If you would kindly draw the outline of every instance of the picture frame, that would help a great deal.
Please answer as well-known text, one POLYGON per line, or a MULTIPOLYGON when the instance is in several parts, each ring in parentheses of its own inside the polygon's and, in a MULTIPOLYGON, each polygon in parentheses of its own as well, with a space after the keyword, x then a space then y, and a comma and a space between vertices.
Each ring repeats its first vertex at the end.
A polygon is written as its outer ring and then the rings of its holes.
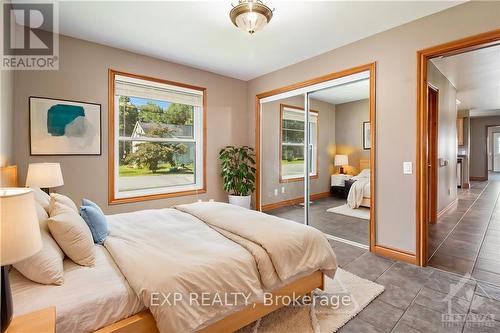
POLYGON ((29 96, 29 130, 30 156, 52 156, 56 155, 69 156, 89 155, 98 156, 102 155, 102 125, 101 104, 89 102, 33 96, 29 96))
POLYGON ((365 121, 364 123, 363 121, 363 149, 366 150, 370 150, 371 148, 371 125, 369 121, 365 121))

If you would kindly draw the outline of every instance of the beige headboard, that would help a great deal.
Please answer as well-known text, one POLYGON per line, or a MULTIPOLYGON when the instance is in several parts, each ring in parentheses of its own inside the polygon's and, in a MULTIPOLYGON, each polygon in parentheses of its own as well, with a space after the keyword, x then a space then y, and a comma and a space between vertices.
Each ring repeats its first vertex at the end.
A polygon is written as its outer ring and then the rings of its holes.
POLYGON ((370 167, 370 160, 368 159, 360 159, 359 164, 360 162, 360 168, 359 170, 361 171, 365 169, 369 169, 370 167))
POLYGON ((18 180, 17 167, 18 166, 14 165, 13 166, 1 167, 0 170, 0 187, 14 187, 18 186, 18 180))

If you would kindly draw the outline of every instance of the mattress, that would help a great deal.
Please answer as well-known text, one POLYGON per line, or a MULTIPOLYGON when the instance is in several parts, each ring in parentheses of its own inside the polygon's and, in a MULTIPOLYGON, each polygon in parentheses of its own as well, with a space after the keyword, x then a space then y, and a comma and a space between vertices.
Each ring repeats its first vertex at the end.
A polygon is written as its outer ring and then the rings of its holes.
POLYGON ((90 332, 140 312, 144 309, 142 304, 121 273, 104 246, 96 245, 96 263, 94 267, 85 267, 77 265, 67 258, 64 262, 64 284, 60 286, 39 284, 27 279, 13 268, 10 273, 10 279, 14 305, 14 316, 20 315, 44 308, 54 306, 56 307, 56 326, 57 332, 90 332))

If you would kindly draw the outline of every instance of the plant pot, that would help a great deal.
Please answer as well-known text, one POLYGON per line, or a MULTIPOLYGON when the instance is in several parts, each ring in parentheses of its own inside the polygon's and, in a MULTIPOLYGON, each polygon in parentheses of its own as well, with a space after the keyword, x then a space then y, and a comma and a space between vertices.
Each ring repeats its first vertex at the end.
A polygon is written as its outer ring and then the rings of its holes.
POLYGON ((229 203, 234 205, 249 209, 250 209, 251 201, 251 195, 246 196, 242 196, 228 195, 229 199, 229 203))

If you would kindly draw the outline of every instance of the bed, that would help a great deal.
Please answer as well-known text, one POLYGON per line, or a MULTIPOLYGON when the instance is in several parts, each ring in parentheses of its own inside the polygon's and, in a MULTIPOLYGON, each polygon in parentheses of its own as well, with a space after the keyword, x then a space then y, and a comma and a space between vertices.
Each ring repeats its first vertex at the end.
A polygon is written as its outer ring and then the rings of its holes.
POLYGON ((333 277, 337 266, 334 253, 324 235, 313 228, 261 213, 222 203, 197 203, 169 209, 150 210, 107 216, 110 232, 104 246, 97 246, 97 264, 90 268, 79 266, 65 259, 65 281, 62 286, 42 285, 29 281, 12 270, 12 286, 16 315, 55 305, 57 314, 57 330, 61 332, 87 332, 97 330, 102 333, 115 332, 228 332, 236 330, 281 307, 280 303, 262 305, 263 294, 302 296, 323 285, 323 273, 333 277), (244 292, 248 297, 244 303, 240 300, 232 306, 213 305, 208 307, 181 302, 175 306, 153 303, 155 293, 178 292, 185 296, 188 291, 192 293, 209 292, 211 296, 217 293, 244 292))
POLYGON ((371 204, 371 191, 370 168, 370 160, 360 160, 360 173, 350 179, 351 183, 347 199, 347 203, 350 208, 354 209, 360 207, 360 206, 369 208, 371 204))

